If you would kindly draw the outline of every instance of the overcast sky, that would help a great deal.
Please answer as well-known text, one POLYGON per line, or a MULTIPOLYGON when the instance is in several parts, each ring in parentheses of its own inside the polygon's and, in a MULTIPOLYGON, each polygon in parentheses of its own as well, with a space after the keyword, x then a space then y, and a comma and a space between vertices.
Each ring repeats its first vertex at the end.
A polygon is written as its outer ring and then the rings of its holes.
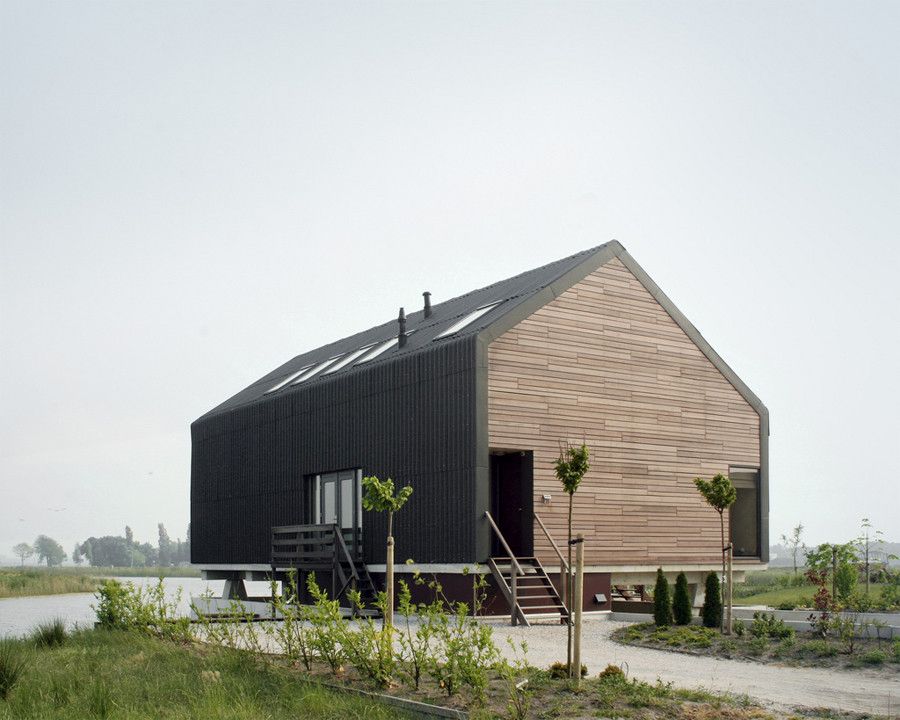
POLYGON ((189 518, 190 422, 218 403, 299 352, 394 318, 400 305, 417 309, 427 288, 436 302, 608 240, 618 238, 771 410, 771 540, 802 520, 810 542, 850 539, 865 515, 892 540, 900 539, 897 464, 900 349, 900 2, 641 2, 545 3, 53 2, 0 0, 0 555, 44 532, 71 546, 89 535, 118 534, 130 523, 137 538, 155 540, 157 521, 182 537, 189 518))

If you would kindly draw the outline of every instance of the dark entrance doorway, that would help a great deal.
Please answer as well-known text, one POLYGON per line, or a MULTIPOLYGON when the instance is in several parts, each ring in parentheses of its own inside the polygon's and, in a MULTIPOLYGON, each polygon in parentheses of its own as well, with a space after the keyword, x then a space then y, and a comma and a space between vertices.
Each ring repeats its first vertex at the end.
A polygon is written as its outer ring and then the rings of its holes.
MULTIPOLYGON (((507 452, 493 451, 490 456, 491 498, 491 513, 510 548, 517 557, 533 557, 533 451, 511 451, 507 452)), ((492 533, 491 555, 495 557, 507 555, 495 533, 492 533)))

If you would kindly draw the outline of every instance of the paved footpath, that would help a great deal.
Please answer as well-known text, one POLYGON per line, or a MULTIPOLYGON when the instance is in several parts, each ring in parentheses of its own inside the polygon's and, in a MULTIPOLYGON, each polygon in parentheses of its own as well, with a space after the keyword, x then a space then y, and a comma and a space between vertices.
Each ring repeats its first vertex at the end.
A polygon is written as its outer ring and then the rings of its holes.
MULTIPOLYGON (((630 676, 654 683, 658 679, 685 688, 699 688, 741 696, 746 695, 766 705, 774 705, 784 710, 799 706, 811 708, 828 708, 900 718, 900 673, 885 673, 868 670, 832 670, 774 665, 696 656, 624 645, 615 642, 609 637, 613 631, 630 623, 591 618, 584 623, 581 660, 588 666, 589 674, 595 675, 608 664, 626 666, 630 676)), ((565 658, 566 628, 558 625, 534 625, 528 629, 490 621, 495 630, 496 644, 508 653, 506 635, 515 641, 526 640, 528 647, 528 661, 539 668, 565 658)))

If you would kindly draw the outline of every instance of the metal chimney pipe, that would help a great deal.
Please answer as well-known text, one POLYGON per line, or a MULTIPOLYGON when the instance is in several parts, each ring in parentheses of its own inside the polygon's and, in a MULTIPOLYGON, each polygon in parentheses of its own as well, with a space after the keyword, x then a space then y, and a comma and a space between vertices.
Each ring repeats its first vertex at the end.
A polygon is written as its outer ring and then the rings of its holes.
POLYGON ((398 343, 401 348, 406 346, 407 339, 406 328, 406 318, 404 309, 402 306, 399 311, 398 322, 399 329, 398 330, 398 343))
POLYGON ((424 318, 430 318, 432 314, 431 299, 431 293, 426 290, 423 294, 424 300, 424 318))

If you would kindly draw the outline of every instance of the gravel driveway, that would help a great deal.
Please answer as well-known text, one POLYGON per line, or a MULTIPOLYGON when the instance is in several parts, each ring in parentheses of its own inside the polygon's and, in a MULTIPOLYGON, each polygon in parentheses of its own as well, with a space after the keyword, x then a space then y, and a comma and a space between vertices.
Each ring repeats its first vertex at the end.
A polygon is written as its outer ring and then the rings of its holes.
MULTIPOLYGON (((608 664, 627 666, 630 676, 654 683, 658 678, 679 687, 696 688, 748 696, 762 703, 787 709, 797 706, 813 708, 822 707, 894 717, 900 710, 900 675, 864 670, 841 671, 765 664, 703 657, 617 644, 610 637, 612 632, 631 623, 599 619, 585 619, 582 639, 582 662, 587 665, 590 674, 595 675, 608 664)), ((530 628, 514 627, 492 620, 497 644, 505 651, 509 650, 505 637, 527 641, 529 663, 542 668, 566 658, 566 629, 559 625, 534 625, 530 628)))

